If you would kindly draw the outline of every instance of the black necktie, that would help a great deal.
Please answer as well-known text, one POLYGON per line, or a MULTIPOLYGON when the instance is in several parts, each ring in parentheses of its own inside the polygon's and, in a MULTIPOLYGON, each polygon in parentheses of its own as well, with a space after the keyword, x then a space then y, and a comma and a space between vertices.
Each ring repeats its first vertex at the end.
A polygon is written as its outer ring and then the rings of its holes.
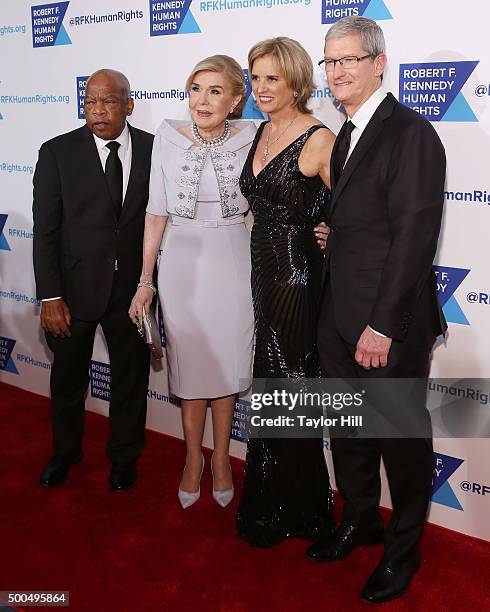
POLYGON ((111 150, 106 161, 105 172, 106 180, 113 203, 116 216, 119 219, 122 207, 123 170, 121 161, 118 155, 118 150, 120 146, 120 142, 112 141, 105 145, 111 150))
POLYGON ((336 182, 338 182, 347 158, 350 146, 351 138, 351 134, 355 126, 352 122, 348 120, 343 125, 337 137, 338 141, 333 162, 333 167, 334 169, 336 182))

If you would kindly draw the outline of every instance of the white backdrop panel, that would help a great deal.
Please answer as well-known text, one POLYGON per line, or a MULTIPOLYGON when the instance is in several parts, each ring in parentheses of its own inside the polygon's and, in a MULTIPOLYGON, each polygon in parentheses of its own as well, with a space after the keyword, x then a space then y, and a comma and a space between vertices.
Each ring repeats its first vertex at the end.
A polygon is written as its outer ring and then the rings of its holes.
MULTIPOLYGON (((376 18, 385 31, 390 65, 384 78, 386 88, 399 97, 400 65, 423 64, 409 88, 428 81, 435 98, 420 99, 418 104, 433 122, 446 148, 448 163, 446 210, 438 254, 440 294, 450 326, 446 340, 438 342, 433 359, 432 376, 477 379, 480 390, 487 391, 490 374, 490 286, 488 282, 490 197, 488 172, 490 136, 490 56, 487 27, 490 10, 485 0, 476 0, 464 6, 455 0, 288 0, 232 0, 225 2, 171 1, 167 9, 150 0, 76 0, 44 4, 22 0, 2 0, 0 20, 0 380, 48 396, 50 356, 39 327, 32 268, 32 174, 41 142, 83 124, 78 115, 77 80, 104 66, 119 69, 129 77, 136 100, 132 124, 154 133, 163 117, 181 118, 187 114, 183 88, 187 74, 199 59, 218 52, 233 55, 245 69, 247 53, 252 44, 269 36, 286 35, 301 41, 315 62, 323 56, 323 38, 328 28, 321 15, 340 10, 376 18), (151 14, 167 14, 153 22, 173 33, 150 37, 151 14), (420 71, 443 66, 446 70, 430 78, 420 71), (51 36, 55 44, 33 40, 51 36), (33 19, 52 19, 49 24, 33 23, 33 19)), ((490 540, 488 516, 490 495, 488 469, 490 453, 487 439, 447 439, 435 441, 435 493, 428 520, 462 532, 490 540)), ((149 395, 148 427, 182 438, 179 407, 168 401, 165 363, 160 371, 152 371, 149 395)), ((344 118, 333 104, 322 71, 316 70, 317 89, 310 103, 315 114, 337 132, 344 118)), ((87 398, 87 408, 107 415, 107 398, 105 375, 99 371, 92 379, 93 388, 87 398)), ((104 339, 98 335, 92 359, 103 364, 109 363, 104 339)), ((244 458, 245 443, 232 439, 232 454, 244 458)), ((467 400, 467 409, 488 405, 483 400, 467 400)), ((246 412, 246 403, 238 408, 235 431, 246 412)), ((212 445, 210 422, 206 423, 205 444, 212 445)), ((384 480, 382 503, 389 505, 389 494, 384 480)))

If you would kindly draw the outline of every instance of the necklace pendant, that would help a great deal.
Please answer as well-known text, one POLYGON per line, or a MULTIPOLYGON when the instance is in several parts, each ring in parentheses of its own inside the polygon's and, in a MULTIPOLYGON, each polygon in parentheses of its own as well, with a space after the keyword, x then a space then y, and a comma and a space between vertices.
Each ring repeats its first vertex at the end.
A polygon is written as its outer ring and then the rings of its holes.
POLYGON ((266 147, 262 158, 262 162, 265 164, 267 161, 268 156, 269 158, 269 150, 267 146, 266 147))

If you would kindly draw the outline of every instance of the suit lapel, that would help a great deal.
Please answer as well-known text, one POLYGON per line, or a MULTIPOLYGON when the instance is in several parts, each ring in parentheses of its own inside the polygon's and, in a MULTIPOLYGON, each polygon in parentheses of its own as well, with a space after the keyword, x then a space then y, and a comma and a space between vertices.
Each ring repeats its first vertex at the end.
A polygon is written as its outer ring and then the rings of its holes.
MULTIPOLYGON (((128 127, 130 132, 132 154, 130 174, 121 213, 120 222, 130 206, 132 201, 134 201, 133 193, 137 187, 137 177, 139 169, 143 161, 140 135, 128 123, 128 127)), ((112 204, 112 199, 107 184, 95 141, 91 132, 87 126, 85 126, 85 137, 86 155, 90 168, 91 173, 99 185, 98 189, 101 193, 105 190, 108 199, 112 204)), ((111 204, 111 209, 116 220, 114 208, 111 204)))
POLYGON ((84 128, 84 138, 86 150, 86 154, 85 157, 89 166, 91 173, 96 179, 100 186, 101 191, 105 189, 109 198, 111 197, 106 183, 104 171, 100 162, 100 156, 92 133, 86 125, 84 128))
MULTIPOLYGON (((366 155, 381 132, 383 128, 383 123, 385 119, 391 115, 396 101, 392 95, 388 94, 378 107, 365 129, 346 163, 339 179, 338 183, 333 184, 333 192, 330 217, 332 216, 339 198, 342 192, 356 168, 366 155)), ((332 155, 332 160, 337 144, 337 138, 332 155)), ((333 170, 331 162, 331 171, 333 170)))
POLYGON ((123 203, 121 215, 121 220, 127 212, 135 198, 133 197, 133 193, 136 188, 137 179, 136 178, 140 167, 142 163, 142 153, 140 136, 137 131, 133 129, 128 122, 129 133, 130 132, 132 155, 129 178, 125 196, 123 203))
POLYGON ((87 161, 90 173, 94 178, 97 181, 98 187, 97 191, 103 192, 105 191, 110 202, 112 201, 105 177, 104 171, 100 159, 99 153, 92 133, 87 126, 84 126, 84 139, 86 151, 85 152, 84 157, 87 161))
POLYGON ((332 194, 336 187, 336 174, 334 169, 334 165, 333 161, 337 153, 338 148, 340 139, 341 139, 342 133, 345 127, 348 120, 346 119, 339 132, 335 140, 333 149, 331 154, 330 163, 330 172, 331 188, 332 194))

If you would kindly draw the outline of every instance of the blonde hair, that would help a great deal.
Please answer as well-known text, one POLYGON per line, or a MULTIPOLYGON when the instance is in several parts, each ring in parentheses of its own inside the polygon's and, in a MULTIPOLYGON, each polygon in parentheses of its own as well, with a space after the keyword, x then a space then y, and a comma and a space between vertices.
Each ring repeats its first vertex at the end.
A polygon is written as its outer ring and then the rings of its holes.
POLYGON ((243 108, 246 102, 246 90, 244 73, 241 67, 236 60, 229 56, 225 55, 213 55, 198 62, 193 69, 186 81, 185 88, 186 92, 189 92, 197 73, 204 71, 208 71, 225 74, 229 79, 232 89, 233 96, 241 96, 240 102, 235 106, 234 110, 231 114, 231 118, 240 118, 242 114, 243 108))
POLYGON ((307 107, 308 101, 315 88, 313 77, 313 65, 310 57, 302 45, 298 42, 287 37, 276 37, 259 42, 250 49, 248 56, 249 74, 252 75, 252 70, 255 60, 266 55, 272 55, 277 62, 285 77, 287 84, 295 93, 295 101, 299 111, 303 113, 312 113, 307 107))

